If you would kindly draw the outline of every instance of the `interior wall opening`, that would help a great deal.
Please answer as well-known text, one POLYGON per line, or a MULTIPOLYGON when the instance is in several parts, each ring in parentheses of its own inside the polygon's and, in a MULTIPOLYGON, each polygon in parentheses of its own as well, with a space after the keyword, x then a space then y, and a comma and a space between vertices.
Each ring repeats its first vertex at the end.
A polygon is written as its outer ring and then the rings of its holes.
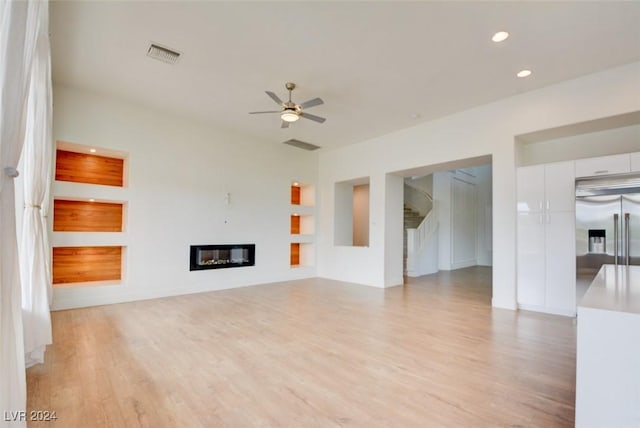
MULTIPOLYGON (((561 168, 564 163, 570 181, 566 191, 559 196, 560 187, 557 179, 543 185, 547 200, 554 198, 563 200, 567 218, 563 230, 574 233, 569 244, 563 247, 548 244, 547 240, 538 244, 538 249, 528 242, 540 236, 540 226, 526 223, 527 214, 519 213, 518 238, 519 265, 518 270, 518 304, 523 307, 532 301, 532 285, 547 291, 552 286, 539 275, 559 265, 568 279, 562 281, 562 287, 568 287, 567 294, 573 294, 573 303, 564 305, 576 308, 603 264, 614 264, 615 255, 623 252, 623 237, 616 238, 615 228, 622 230, 624 215, 639 210, 628 208, 638 205, 640 187, 633 188, 624 181, 640 173, 630 165, 630 153, 640 152, 640 110, 627 113, 533 132, 516 136, 515 141, 516 166, 520 175, 547 174, 554 168, 561 168), (595 175, 608 183, 598 185, 607 196, 599 196, 592 188, 598 184, 594 179, 595 175), (607 163, 621 160, 628 170, 618 172, 607 163), (575 272, 564 272, 565 267, 574 264, 575 272), (625 187, 625 196, 614 188, 621 185, 625 187), (564 249, 553 257, 549 254, 552 249, 558 252, 560 247, 564 249), (589 165, 593 165, 593 173, 589 173, 589 165), (631 200, 630 206, 624 200, 631 200), (620 219, 613 219, 616 213, 620 219)), ((535 186, 527 186, 521 182, 518 192, 518 202, 527 199, 531 188, 535 192, 535 186)), ((545 294, 544 301, 538 297, 541 307, 550 306, 545 294)), ((560 276, 556 271, 553 277, 557 280, 560 276)), ((561 215, 548 209, 551 214, 561 215)))
POLYGON ((403 252, 402 256, 405 279, 433 274, 442 271, 449 271, 477 266, 492 268, 492 237, 493 233, 492 176, 491 155, 460 160, 401 171, 393 173, 403 177, 403 213, 402 226, 403 252))
POLYGON ((366 177, 342 182, 335 183, 334 241, 334 245, 345 246, 369 247, 369 219, 370 205, 369 178, 366 177))

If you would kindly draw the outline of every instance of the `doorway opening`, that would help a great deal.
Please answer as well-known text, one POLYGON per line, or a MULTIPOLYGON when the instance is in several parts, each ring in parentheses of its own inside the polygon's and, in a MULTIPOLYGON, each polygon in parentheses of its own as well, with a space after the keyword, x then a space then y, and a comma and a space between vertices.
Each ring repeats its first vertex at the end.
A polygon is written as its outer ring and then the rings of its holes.
POLYGON ((477 266, 492 267, 492 173, 491 156, 477 157, 395 172, 403 178, 403 214, 402 223, 403 255, 403 270, 405 282, 410 278, 477 266))

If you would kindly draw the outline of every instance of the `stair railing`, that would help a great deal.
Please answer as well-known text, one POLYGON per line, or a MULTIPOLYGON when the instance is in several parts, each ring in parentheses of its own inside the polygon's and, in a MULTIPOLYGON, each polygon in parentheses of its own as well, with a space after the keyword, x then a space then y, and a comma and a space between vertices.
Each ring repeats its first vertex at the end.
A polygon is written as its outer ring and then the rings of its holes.
POLYGON ((415 262, 417 255, 421 252, 430 236, 434 233, 437 227, 437 216, 435 207, 433 207, 429 213, 425 217, 417 228, 413 229, 406 229, 407 237, 407 257, 406 268, 407 272, 415 270, 415 262))
POLYGON ((408 207, 417 212, 423 216, 427 215, 431 210, 433 206, 433 200, 432 196, 425 191, 409 184, 405 182, 404 185, 404 202, 408 207))

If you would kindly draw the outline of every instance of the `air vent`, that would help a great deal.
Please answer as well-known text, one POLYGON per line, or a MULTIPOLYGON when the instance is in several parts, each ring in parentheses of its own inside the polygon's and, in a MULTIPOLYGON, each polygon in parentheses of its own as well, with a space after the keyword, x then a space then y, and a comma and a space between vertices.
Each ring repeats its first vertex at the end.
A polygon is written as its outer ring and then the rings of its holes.
POLYGON ((320 146, 317 146, 309 143, 294 139, 290 139, 290 140, 284 142, 284 144, 286 144, 302 149, 306 150, 311 151, 321 148, 320 146))
POLYGON ((159 45, 152 43, 149 47, 147 54, 147 56, 172 65, 176 64, 180 57, 181 53, 159 45))

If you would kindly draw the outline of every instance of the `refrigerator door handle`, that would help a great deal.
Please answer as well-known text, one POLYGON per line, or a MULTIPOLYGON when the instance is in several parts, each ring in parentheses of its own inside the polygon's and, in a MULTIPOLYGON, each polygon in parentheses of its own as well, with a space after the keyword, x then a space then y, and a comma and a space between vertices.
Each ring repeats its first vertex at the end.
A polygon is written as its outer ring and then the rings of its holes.
POLYGON ((618 244, 619 240, 618 219, 618 214, 614 214, 613 216, 614 226, 614 263, 617 267, 618 263, 618 244))
POLYGON ((625 232, 624 230, 625 236, 625 265, 629 266, 630 262, 630 229, 629 225, 630 221, 630 216, 629 212, 624 214, 625 224, 625 232))

